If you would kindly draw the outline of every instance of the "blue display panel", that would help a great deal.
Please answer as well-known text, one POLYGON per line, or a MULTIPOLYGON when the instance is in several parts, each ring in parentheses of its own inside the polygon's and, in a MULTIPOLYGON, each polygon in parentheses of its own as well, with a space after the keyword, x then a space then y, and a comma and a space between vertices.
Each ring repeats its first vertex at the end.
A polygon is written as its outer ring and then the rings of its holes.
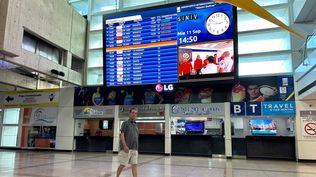
MULTIPOLYGON (((119 86, 141 84, 176 83, 180 80, 193 80, 218 77, 218 73, 224 73, 229 71, 220 72, 218 68, 215 72, 211 69, 223 65, 229 65, 230 69, 229 73, 233 73, 233 68, 234 62, 229 61, 220 65, 220 57, 217 58, 219 61, 210 67, 207 62, 207 58, 200 62, 205 64, 195 64, 198 63, 194 57, 199 56, 213 55, 219 53, 223 53, 222 49, 228 49, 233 51, 233 38, 234 34, 233 15, 233 9, 231 5, 225 4, 218 4, 212 1, 202 2, 197 3, 192 1, 188 4, 173 4, 169 6, 157 7, 144 10, 126 12, 104 16, 104 42, 105 82, 106 86, 119 86), (221 29, 213 24, 217 23, 217 14, 209 15, 218 12, 228 15, 220 17, 230 23, 228 24, 223 24, 221 29), (214 47, 208 47, 204 43, 206 42, 214 47), (186 58, 189 63, 184 63, 186 58), (213 25, 209 26, 205 22, 213 25), (200 69, 196 66, 200 65, 200 69), (203 77, 196 77, 201 75, 203 77), (192 65, 191 69, 189 65, 192 65)), ((232 51, 229 56, 234 56, 232 51)))

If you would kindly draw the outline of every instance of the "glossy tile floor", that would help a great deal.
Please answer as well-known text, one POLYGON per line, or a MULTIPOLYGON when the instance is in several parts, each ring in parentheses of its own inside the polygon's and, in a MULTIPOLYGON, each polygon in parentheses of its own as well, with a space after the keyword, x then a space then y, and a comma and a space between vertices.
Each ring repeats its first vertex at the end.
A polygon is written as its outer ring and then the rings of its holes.
MULTIPOLYGON (((139 177, 316 177, 316 163, 310 163, 290 161, 254 160, 237 159, 229 160, 217 158, 197 157, 168 156, 154 155, 140 155, 138 169, 139 177)), ((118 165, 117 155, 110 153, 82 153, 77 152, 73 153, 67 152, 24 151, 0 150, 0 177, 9 177, 13 176, 20 177, 71 177, 115 177, 115 172, 118 165)), ((128 177, 132 176, 130 166, 123 171, 121 177, 128 177)))

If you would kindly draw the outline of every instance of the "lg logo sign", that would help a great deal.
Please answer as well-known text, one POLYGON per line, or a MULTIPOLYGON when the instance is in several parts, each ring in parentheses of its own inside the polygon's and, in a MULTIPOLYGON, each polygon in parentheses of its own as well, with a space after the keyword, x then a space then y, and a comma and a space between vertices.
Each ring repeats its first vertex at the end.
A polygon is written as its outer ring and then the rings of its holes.
POLYGON ((173 84, 167 84, 161 85, 163 84, 157 84, 155 88, 157 92, 168 91, 173 91, 174 89, 174 88, 173 84))

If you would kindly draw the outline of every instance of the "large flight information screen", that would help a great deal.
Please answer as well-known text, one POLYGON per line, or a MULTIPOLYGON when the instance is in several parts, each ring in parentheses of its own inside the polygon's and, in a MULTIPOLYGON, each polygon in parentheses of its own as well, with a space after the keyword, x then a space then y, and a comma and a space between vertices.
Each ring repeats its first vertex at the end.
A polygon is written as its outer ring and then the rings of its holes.
MULTIPOLYGON (((130 12, 125 12, 121 14, 104 15, 104 24, 105 80, 106 86, 116 86, 135 85, 165 83, 176 83, 182 80, 194 80, 206 77, 197 77, 201 72, 201 68, 195 70, 196 66, 194 66, 196 55, 202 56, 208 53, 212 54, 220 51, 214 44, 212 48, 205 48, 206 44, 202 45, 206 40, 208 45, 213 44, 208 41, 217 40, 222 40, 227 37, 227 34, 223 34, 224 37, 218 34, 208 32, 202 33, 207 30, 205 22, 199 22, 195 20, 205 20, 209 15, 207 9, 218 4, 210 1, 205 4, 189 6, 177 6, 149 9, 144 11, 130 12), (197 13, 190 13, 204 8, 207 13, 201 11, 204 15, 197 13), (189 66, 189 74, 184 76, 186 70, 185 66, 189 66), (184 63, 183 56, 187 56, 188 63, 184 63), (198 28, 206 28, 204 31, 198 28), (199 54, 196 52, 203 51, 199 54)), ((230 12, 233 7, 227 5, 230 12)), ((226 41, 220 41, 221 45, 226 41)), ((215 74, 213 73, 207 73, 206 75, 215 74)), ((219 31, 225 29, 215 29, 219 31)), ((216 18, 216 14, 215 16, 210 18, 216 18)), ((231 34, 228 38, 232 38, 231 34)))

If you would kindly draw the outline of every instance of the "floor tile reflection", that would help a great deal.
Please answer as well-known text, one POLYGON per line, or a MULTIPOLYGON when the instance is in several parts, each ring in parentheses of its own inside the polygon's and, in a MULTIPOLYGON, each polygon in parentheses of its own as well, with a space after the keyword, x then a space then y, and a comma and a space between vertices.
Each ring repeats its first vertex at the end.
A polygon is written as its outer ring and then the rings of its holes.
MULTIPOLYGON (((298 163, 294 161, 260 160, 255 160, 237 159, 229 160, 218 158, 196 157, 168 156, 158 155, 140 155, 139 160, 139 177, 226 177, 312 177, 316 177, 316 163, 298 163)), ((60 152, 30 151, 26 151, 0 150, 0 176, 3 177, 56 177, 107 177, 115 177, 115 173, 118 166, 117 154, 108 153, 60 152)), ((132 177, 130 167, 129 166, 123 172, 121 177, 132 177)))

